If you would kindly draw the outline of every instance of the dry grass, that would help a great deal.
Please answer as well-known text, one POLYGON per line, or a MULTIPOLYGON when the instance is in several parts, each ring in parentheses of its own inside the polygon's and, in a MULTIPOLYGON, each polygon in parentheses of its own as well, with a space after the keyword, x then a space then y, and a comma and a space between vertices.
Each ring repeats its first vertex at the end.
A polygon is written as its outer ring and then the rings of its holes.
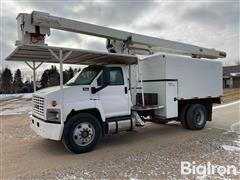
POLYGON ((228 102, 240 99, 240 88, 227 88, 229 89, 224 89, 224 91, 223 98, 222 98, 224 102, 228 102))

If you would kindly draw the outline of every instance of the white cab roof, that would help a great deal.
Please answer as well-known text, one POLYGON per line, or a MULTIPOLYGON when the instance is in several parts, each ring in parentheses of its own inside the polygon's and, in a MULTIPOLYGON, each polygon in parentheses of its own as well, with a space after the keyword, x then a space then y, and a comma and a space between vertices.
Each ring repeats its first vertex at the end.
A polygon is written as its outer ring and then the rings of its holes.
POLYGON ((32 61, 50 63, 59 63, 59 61, 53 56, 49 50, 50 49, 57 55, 59 56, 59 50, 62 49, 63 57, 71 51, 72 52, 64 61, 65 64, 71 64, 88 65, 97 64, 95 65, 114 64, 136 64, 137 62, 137 56, 132 55, 128 55, 113 53, 104 52, 98 51, 94 51, 79 49, 66 48, 49 46, 27 45, 23 45, 18 47, 5 59, 8 61, 32 61))

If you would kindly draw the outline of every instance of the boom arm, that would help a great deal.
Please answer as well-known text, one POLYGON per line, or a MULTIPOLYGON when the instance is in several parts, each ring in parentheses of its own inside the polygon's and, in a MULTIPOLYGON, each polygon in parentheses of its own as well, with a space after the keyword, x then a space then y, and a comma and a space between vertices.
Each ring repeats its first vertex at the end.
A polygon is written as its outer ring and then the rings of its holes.
POLYGON ((96 25, 81 22, 64 18, 53 16, 47 13, 33 11, 31 14, 21 14, 17 17, 18 23, 19 32, 20 38, 19 36, 20 41, 17 41, 17 44, 28 44, 37 43, 44 44, 44 38, 46 34, 50 36, 50 28, 73 32, 105 38, 107 39, 107 49, 111 52, 138 54, 143 54, 147 52, 151 54, 155 52, 165 52, 169 53, 185 55, 198 58, 206 58, 213 59, 222 58, 226 57, 226 53, 224 52, 192 45, 158 38, 137 34, 96 25))

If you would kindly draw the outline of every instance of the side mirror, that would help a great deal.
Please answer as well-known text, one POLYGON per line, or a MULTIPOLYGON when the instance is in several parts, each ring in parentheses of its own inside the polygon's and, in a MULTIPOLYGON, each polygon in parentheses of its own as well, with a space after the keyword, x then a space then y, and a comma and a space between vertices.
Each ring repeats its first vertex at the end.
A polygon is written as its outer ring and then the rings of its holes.
POLYGON ((110 69, 107 67, 103 67, 103 72, 102 74, 97 81, 99 88, 93 87, 91 89, 92 93, 94 94, 106 87, 110 84, 110 69))

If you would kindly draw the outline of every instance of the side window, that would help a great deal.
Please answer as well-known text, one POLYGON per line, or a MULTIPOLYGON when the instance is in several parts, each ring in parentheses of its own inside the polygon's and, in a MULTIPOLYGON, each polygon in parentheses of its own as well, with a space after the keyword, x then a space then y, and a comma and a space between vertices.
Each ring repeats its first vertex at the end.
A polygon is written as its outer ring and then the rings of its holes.
POLYGON ((124 85, 124 80, 122 70, 120 67, 110 67, 110 85, 124 85))

